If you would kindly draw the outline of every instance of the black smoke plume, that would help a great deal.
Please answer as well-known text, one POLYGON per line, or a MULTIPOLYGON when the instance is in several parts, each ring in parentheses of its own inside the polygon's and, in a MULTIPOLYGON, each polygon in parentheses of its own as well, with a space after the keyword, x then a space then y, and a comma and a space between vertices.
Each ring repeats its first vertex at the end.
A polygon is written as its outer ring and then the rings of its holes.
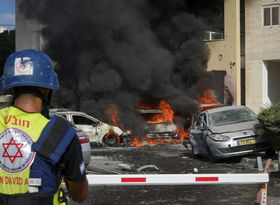
POLYGON ((202 96, 205 88, 210 86, 210 74, 205 71, 209 54, 202 41, 203 31, 208 29, 207 24, 215 21, 215 16, 203 11, 208 9, 215 10, 220 0, 213 1, 199 0, 194 1, 174 0, 64 0, 57 1, 43 0, 22 0, 18 5, 19 11, 24 14, 26 18, 35 20, 44 26, 41 32, 45 41, 44 50, 56 64, 56 70, 59 77, 61 88, 54 96, 54 105, 84 111, 100 119, 110 123, 110 118, 104 113, 113 104, 119 113, 119 118, 126 129, 131 129, 137 134, 141 134, 141 121, 136 110, 143 103, 156 106, 162 100, 166 100, 171 106, 177 115, 184 119, 191 114, 198 111, 198 106, 194 100, 202 96))

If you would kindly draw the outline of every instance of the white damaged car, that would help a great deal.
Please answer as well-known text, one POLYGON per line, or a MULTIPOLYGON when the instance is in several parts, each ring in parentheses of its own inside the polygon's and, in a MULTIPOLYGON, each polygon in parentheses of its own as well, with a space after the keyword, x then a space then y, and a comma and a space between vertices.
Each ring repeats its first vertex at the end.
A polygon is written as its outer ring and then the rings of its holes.
POLYGON ((119 146, 119 145, 123 144, 125 139, 126 139, 130 136, 129 134, 118 127, 102 122, 99 120, 83 112, 67 110, 68 109, 63 109, 53 108, 55 109, 50 109, 50 113, 54 113, 59 116, 61 116, 65 118, 79 128, 86 132, 90 139, 90 144, 93 145, 119 146))

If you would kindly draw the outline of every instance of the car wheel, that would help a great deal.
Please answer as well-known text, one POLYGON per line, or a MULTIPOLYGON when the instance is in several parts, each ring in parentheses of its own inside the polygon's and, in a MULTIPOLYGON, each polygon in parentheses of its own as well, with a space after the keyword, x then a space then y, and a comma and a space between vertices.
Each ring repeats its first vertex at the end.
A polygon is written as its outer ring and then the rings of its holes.
POLYGON ((109 134, 104 137, 104 141, 105 145, 109 146, 114 147, 119 145, 119 140, 118 136, 117 136, 113 134, 109 134))
POLYGON ((206 147, 207 153, 207 157, 209 160, 209 161, 214 163, 218 161, 218 160, 212 153, 209 147, 207 145, 206 147))

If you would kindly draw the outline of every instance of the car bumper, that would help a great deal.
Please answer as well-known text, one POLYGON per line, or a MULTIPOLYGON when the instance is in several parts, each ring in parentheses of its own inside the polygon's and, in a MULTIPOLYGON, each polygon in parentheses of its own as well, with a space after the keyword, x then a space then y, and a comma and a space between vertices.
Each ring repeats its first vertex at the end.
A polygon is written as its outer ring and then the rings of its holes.
POLYGON ((87 167, 89 163, 90 163, 91 157, 91 150, 90 143, 82 143, 81 145, 83 158, 86 165, 87 167))
POLYGON ((253 153, 254 152, 259 152, 267 150, 271 148, 270 143, 262 139, 254 138, 247 138, 250 139, 255 139, 257 143, 252 144, 240 145, 239 144, 236 140, 231 140, 227 142, 221 142, 215 141, 209 138, 207 140, 207 144, 210 150, 212 155, 216 158, 225 158, 237 156, 241 156, 253 153))
POLYGON ((168 138, 166 139, 171 138, 176 138, 178 137, 178 133, 148 133, 146 136, 149 138, 154 138, 158 139, 163 138, 168 138))

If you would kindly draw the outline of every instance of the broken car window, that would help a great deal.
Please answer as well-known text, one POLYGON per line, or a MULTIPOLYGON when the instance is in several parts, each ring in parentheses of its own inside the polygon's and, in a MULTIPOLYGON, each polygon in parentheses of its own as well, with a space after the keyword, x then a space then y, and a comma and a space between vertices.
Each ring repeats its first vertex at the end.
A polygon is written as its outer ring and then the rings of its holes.
POLYGON ((74 114, 73 119, 74 124, 83 125, 94 125, 95 122, 89 119, 82 116, 75 115, 74 114))
POLYGON ((252 121, 256 120, 256 115, 250 110, 246 108, 241 108, 243 109, 226 110, 218 112, 210 113, 209 116, 209 125, 212 126, 219 126, 229 124, 237 123, 241 122, 252 121))

